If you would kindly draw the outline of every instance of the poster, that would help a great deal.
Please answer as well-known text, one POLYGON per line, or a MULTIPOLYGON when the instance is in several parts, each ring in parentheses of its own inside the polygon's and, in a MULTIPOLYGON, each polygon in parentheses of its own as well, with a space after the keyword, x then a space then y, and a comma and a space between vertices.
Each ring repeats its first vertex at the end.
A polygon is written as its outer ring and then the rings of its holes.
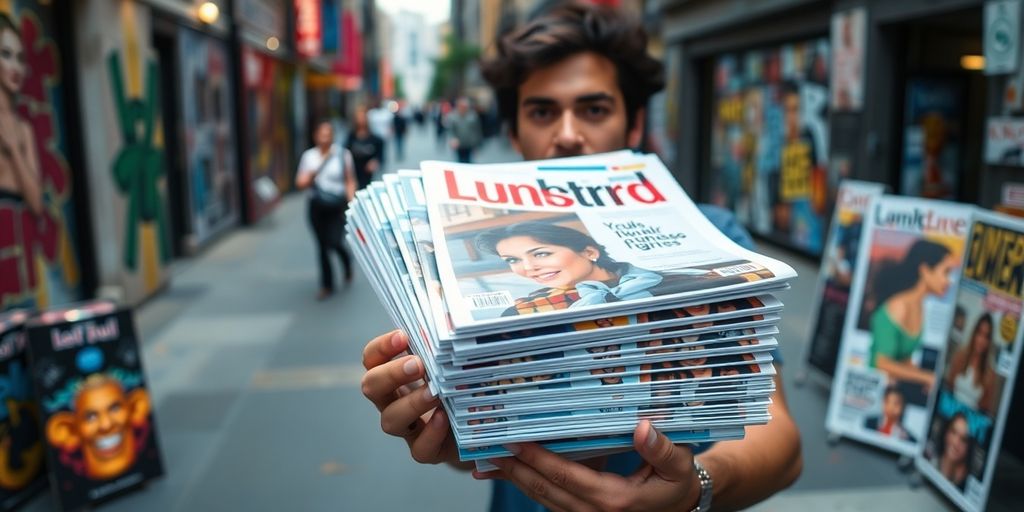
POLYGON ((184 28, 178 33, 181 80, 182 113, 189 207, 194 246, 201 246, 212 237, 237 223, 240 209, 237 192, 237 168, 234 149, 236 142, 232 127, 233 105, 228 52, 225 44, 218 40, 184 28))
POLYGON ((927 78, 909 79, 907 87, 902 164, 900 178, 900 194, 934 199, 956 199, 961 172, 962 122, 962 108, 964 89, 962 81, 955 79, 927 78))
POLYGON ((851 290, 849 310, 846 317, 826 423, 829 431, 908 456, 915 455, 926 434, 929 408, 936 384, 936 375, 955 307, 956 284, 959 280, 972 207, 956 203, 883 195, 870 205, 851 290))
POLYGON ((829 175, 829 127, 828 123, 829 41, 823 38, 791 44, 723 55, 714 60, 714 72, 709 183, 710 202, 733 210, 741 222, 757 233, 813 255, 819 255, 823 247, 827 220, 838 179, 829 175))
POLYGON ((51 304, 81 299, 83 293, 77 243, 78 231, 75 225, 72 175, 67 156, 66 138, 69 130, 65 107, 61 49, 55 40, 54 7, 48 2, 16 0, 0 3, 0 48, 14 58, 0 58, 0 109, 0 184, 0 311, 15 307, 45 307, 51 304))
POLYGON ((247 218, 249 222, 254 222, 268 213, 275 207, 282 194, 291 189, 293 172, 289 131, 292 123, 291 112, 292 97, 291 92, 293 70, 287 65, 268 55, 246 46, 242 50, 244 89, 245 149, 248 155, 245 173, 246 193, 249 200, 247 218))
POLYGON ((832 67, 831 106, 834 112, 848 112, 859 111, 863 108, 864 69, 866 45, 866 8, 860 7, 846 11, 834 13, 831 22, 832 67))
POLYGON ((163 473, 151 403, 141 362, 141 351, 130 310, 117 310, 111 303, 95 302, 72 309, 45 313, 28 323, 29 351, 32 363, 32 377, 40 405, 46 440, 47 464, 56 500, 62 510, 75 510, 135 487, 163 473))
POLYGON ((1024 118, 990 117, 987 122, 985 142, 985 164, 994 165, 1024 167, 1024 118))
POLYGON ((1004 215, 978 211, 974 217, 964 269, 956 299, 956 309, 948 338, 944 368, 938 383, 938 397, 932 409, 931 424, 923 449, 916 461, 920 471, 964 510, 984 510, 991 486, 1020 358, 1022 338, 1021 317, 1024 294, 1021 272, 1024 267, 1024 222, 1004 215))
POLYGON ((816 296, 817 302, 811 324, 810 341, 808 345, 807 362, 829 377, 834 376, 842 332, 849 304, 853 273, 857 266, 860 242, 862 238, 864 218, 872 201, 884 193, 884 184, 845 180, 840 185, 826 247, 824 251, 816 296))
POLYGON ((23 327, 29 316, 28 310, 13 310, 0 314, 0 510, 6 511, 13 510, 47 486, 46 475, 43 469, 44 457, 38 405, 32 392, 32 384, 28 368, 26 348, 27 338, 23 327))

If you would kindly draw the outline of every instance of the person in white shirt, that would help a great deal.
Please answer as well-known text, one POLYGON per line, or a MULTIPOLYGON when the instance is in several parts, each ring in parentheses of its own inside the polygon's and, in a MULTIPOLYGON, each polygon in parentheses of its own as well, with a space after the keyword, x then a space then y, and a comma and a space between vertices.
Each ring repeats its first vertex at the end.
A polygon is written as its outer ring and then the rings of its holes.
POLYGON ((380 138, 383 143, 380 158, 380 164, 382 171, 384 164, 384 157, 386 153, 387 142, 391 139, 394 114, 387 109, 385 104, 381 103, 376 108, 370 109, 367 113, 367 119, 371 133, 380 138))
POLYGON ((337 253, 341 261, 346 283, 352 280, 352 264, 343 243, 346 204, 352 200, 357 189, 351 154, 334 143, 333 125, 327 120, 317 125, 314 135, 315 146, 305 151, 301 158, 296 178, 296 188, 308 190, 308 217, 318 248, 320 267, 320 279, 321 287, 316 299, 323 300, 333 294, 334 284, 330 255, 332 251, 337 253))

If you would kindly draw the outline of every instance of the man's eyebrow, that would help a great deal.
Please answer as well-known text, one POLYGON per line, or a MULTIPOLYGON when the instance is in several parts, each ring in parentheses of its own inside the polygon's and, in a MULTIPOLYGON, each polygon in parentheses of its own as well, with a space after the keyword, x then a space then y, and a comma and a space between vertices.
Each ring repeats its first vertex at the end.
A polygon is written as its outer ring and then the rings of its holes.
POLYGON ((551 98, 543 97, 533 97, 528 97, 523 99, 522 104, 525 105, 539 105, 543 106, 554 105, 558 102, 551 98))
POLYGON ((585 103, 592 102, 607 101, 614 102, 615 98, 610 94, 601 92, 599 93, 595 93, 578 96, 574 99, 576 103, 585 103))
MULTIPOLYGON (((612 95, 604 92, 598 92, 581 95, 574 98, 574 103, 588 103, 605 101, 614 102, 616 98, 612 95)), ((527 97, 522 100, 522 105, 534 105, 545 106, 556 105, 559 103, 555 99, 548 97, 531 96, 527 97)))

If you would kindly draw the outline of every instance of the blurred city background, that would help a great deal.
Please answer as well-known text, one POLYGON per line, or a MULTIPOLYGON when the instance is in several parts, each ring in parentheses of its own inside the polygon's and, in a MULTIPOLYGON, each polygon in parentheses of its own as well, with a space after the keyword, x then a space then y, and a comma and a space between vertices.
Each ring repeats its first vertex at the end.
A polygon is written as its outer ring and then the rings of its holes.
MULTIPOLYGON (((112 510, 485 510, 490 486, 448 468, 413 463, 403 442, 380 432, 377 412, 359 391, 361 348, 370 338, 393 328, 361 272, 327 301, 316 301, 318 266, 301 195, 292 190, 299 158, 322 120, 330 120, 340 143, 351 131, 357 109, 370 107, 369 128, 385 140, 383 171, 417 167, 421 159, 455 159, 444 121, 458 97, 469 97, 485 138, 473 158, 480 163, 517 160, 476 62, 493 52, 495 39, 556 2, 533 0, 0 0, 0 36, 17 35, 24 58, 0 57, 0 130, 27 125, 37 158, 39 201, 0 190, 0 309, 47 306, 102 296, 135 306, 167 475, 102 508, 112 510)), ((1024 156, 1021 152, 1024 72, 987 74, 983 50, 986 33, 984 0, 602 0, 640 18, 651 33, 650 51, 666 63, 668 87, 650 102, 644 149, 658 153, 694 199, 730 207, 756 236, 762 251, 793 264, 801 276, 785 294, 781 341, 789 403, 803 434, 804 475, 794 486, 759 506, 760 510, 942 510, 954 507, 895 456, 851 441, 829 439, 824 427, 829 380, 808 365, 808 336, 820 261, 839 179, 847 177, 879 182, 901 195, 948 199, 1013 213, 1024 213, 1024 156), (787 187, 791 196, 757 201, 752 170, 788 137, 802 137, 810 147, 811 181, 787 187), (793 101, 774 104, 758 96, 757 83, 783 82, 793 101), (856 38, 852 68, 843 63, 834 42, 856 38), (836 13, 861 12, 852 36, 836 13), (857 77, 837 89, 832 74, 857 77), (765 146, 754 156, 749 144, 765 146)), ((1024 405, 1019 380, 989 509, 1022 510, 1024 405)), ((53 499, 45 493, 28 504, 27 510, 53 510, 53 499)), ((1019 46, 1019 23, 1011 43, 1019 46)))

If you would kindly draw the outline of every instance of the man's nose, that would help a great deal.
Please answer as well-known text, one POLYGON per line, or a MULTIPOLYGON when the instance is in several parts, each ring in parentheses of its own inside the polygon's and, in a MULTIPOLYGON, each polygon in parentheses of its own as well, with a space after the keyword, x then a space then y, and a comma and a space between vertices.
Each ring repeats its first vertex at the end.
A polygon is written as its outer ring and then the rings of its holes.
POLYGON ((576 148, 582 145, 582 137, 578 129, 577 120, 572 110, 566 110, 562 115, 559 125, 559 129, 557 133, 555 142, 557 146, 564 148, 576 148))

